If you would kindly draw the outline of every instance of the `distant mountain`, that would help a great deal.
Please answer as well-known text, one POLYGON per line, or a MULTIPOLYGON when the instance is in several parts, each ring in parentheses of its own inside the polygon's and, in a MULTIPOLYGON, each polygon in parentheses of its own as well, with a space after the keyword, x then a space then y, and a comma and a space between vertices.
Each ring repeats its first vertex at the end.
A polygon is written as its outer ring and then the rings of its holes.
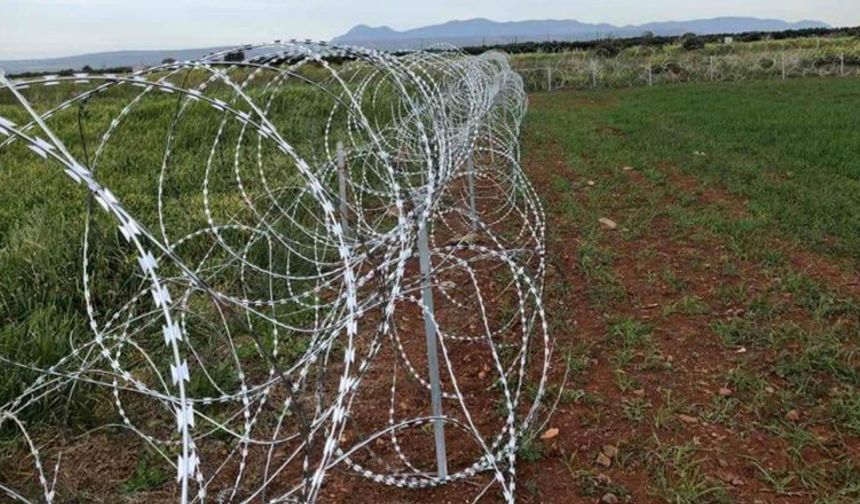
POLYGON ((16 60, 0 61, 0 68, 10 74, 29 72, 54 72, 68 69, 79 70, 86 66, 96 69, 119 67, 150 66, 160 64, 165 58, 172 58, 179 61, 197 59, 213 52, 228 49, 227 47, 219 48, 186 49, 172 50, 116 51, 47 59, 16 60))
POLYGON ((815 28, 830 28, 827 24, 816 21, 804 21, 792 23, 774 19, 763 19, 743 17, 720 17, 720 18, 680 21, 658 22, 639 25, 616 26, 608 24, 590 24, 572 20, 542 20, 507 22, 496 22, 486 19, 477 19, 458 21, 403 31, 397 31, 385 26, 376 28, 363 25, 356 26, 347 33, 331 40, 336 43, 369 46, 384 49, 404 49, 417 48, 439 43, 446 43, 460 46, 548 40, 590 40, 602 38, 639 36, 645 32, 663 36, 674 36, 690 33, 704 35, 724 33, 765 32, 815 28))

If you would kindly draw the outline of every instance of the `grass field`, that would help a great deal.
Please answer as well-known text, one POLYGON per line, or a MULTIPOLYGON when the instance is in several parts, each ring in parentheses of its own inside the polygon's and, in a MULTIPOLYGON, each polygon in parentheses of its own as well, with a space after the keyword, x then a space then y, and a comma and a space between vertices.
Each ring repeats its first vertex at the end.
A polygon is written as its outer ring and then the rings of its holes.
MULTIPOLYGON (((83 239, 88 200, 84 189, 75 185, 54 165, 46 163, 19 142, 0 152, 0 335, 0 355, 19 361, 48 367, 70 351, 70 347, 90 338, 82 284, 83 239)), ((241 136, 241 128, 235 124, 225 124, 217 150, 211 147, 222 125, 218 111, 199 104, 188 107, 179 122, 165 179, 162 208, 158 208, 159 176, 168 132, 179 108, 175 96, 158 92, 150 93, 123 117, 104 152, 97 158, 98 177, 120 197, 127 209, 156 234, 161 210, 167 236, 173 242, 205 225, 210 210, 215 221, 237 222, 251 217, 235 184, 233 162, 241 160, 244 166, 256 166, 256 140, 250 135, 241 136)), ((135 257, 109 216, 97 210, 94 214, 89 257, 95 303, 107 308, 125 304, 140 288, 135 257)), ((137 94, 138 88, 124 86, 55 114, 49 122, 55 133, 72 147, 74 155, 86 163, 96 163, 96 148, 112 121, 137 94)), ((321 137, 330 111, 329 101, 307 87, 296 86, 279 93, 271 102, 272 115, 284 120, 277 127, 293 140, 296 149, 311 158, 314 154, 307 140, 321 137)), ((105 400, 86 391, 73 394, 64 409, 48 403, 44 409, 30 409, 24 420, 45 421, 58 410, 72 415, 71 424, 87 428, 91 417, 99 417, 105 411, 92 411, 93 404, 105 400)), ((279 183, 278 196, 286 201, 298 197, 284 173, 295 173, 294 166, 271 146, 263 145, 260 160, 263 173, 279 183)), ((28 96, 43 112, 80 92, 79 87, 64 84, 53 87, 33 87, 28 96)), ((19 395, 36 375, 26 370, 10 369, 0 375, 0 405, 19 395)), ((212 238, 204 236, 186 243, 178 250, 193 262, 211 254, 212 238)), ((0 115, 25 125, 28 119, 7 92, 0 100, 0 115)), ((244 173, 247 195, 254 200, 266 199, 257 173, 244 173)), ((235 380, 235 376, 221 376, 214 365, 212 377, 191 385, 211 393, 217 383, 235 380)), ((270 261, 269 250, 258 243, 246 250, 251 261, 270 261)), ((240 249, 246 248, 249 237, 227 233, 224 238, 240 249)), ((235 289, 239 279, 225 274, 218 279, 220 289, 235 289)), ((249 296, 269 289, 251 276, 249 296)), ((163 347, 150 349, 157 359, 171 359, 163 347)), ((210 91, 216 96, 229 93, 217 86, 210 91)), ((204 329, 198 336, 205 339, 214 336, 204 329)), ((204 346, 218 353, 218 344, 204 346)), ((292 263, 297 271, 306 265, 292 263)))
MULTIPOLYGON (((526 444, 521 452, 519 501, 530 503, 594 502, 611 492, 623 502, 848 504, 860 501, 860 236, 860 117, 860 83, 849 78, 788 81, 698 84, 622 90, 533 94, 525 130, 523 163, 544 201, 548 219, 550 272, 546 296, 557 356, 555 392, 561 397, 550 427, 560 429, 557 438, 526 444), (572 378, 563 391, 558 380, 566 368, 572 378)), ((67 351, 67 343, 86 332, 79 290, 81 233, 85 200, 78 188, 22 157, 0 157, 0 353, 46 365, 67 351)), ((122 195, 136 213, 153 219, 153 174, 128 171, 130 165, 158 165, 161 160, 130 157, 104 169, 102 175, 127 191, 122 195)), ((137 464, 119 483, 121 501, 139 500, 171 484, 171 472, 142 451, 137 464)), ((186 145, 187 162, 176 176, 176 203, 199 219, 200 174, 191 160, 208 154, 208 142, 200 153, 186 145)), ((0 376, 0 403, 17 393, 23 376, 5 371, 0 376)), ((0 473, 16 463, 1 455, 19 453, 21 439, 10 435, 0 450, 0 473)), ((102 413, 83 400, 75 405, 73 423, 86 430, 88 416, 102 413)), ((106 250, 97 268, 101 271, 134 267, 106 250)), ((184 138, 208 138, 218 125, 200 120, 184 138)), ((140 109, 156 121, 173 102, 165 98, 140 109)), ((444 490, 409 493, 412 502, 439 502, 444 490)), ((318 112, 299 96, 282 104, 285 111, 306 105, 308 118, 318 112)), ((105 109, 93 108, 89 113, 108 118, 117 111, 106 99, 105 109)), ((81 466, 81 480, 99 481, 94 469, 81 466)), ((131 135, 115 144, 129 149, 140 137, 131 135)), ((65 136, 78 134, 71 110, 65 136)), ((228 212, 231 194, 217 194, 228 212)), ((142 137, 155 146, 164 139, 142 137)), ((107 434, 99 446, 115 443, 107 434)), ((285 129, 300 124, 285 119, 285 129)))
POLYGON ((660 183, 665 176, 660 167, 672 167, 682 174, 695 176, 703 184, 721 187, 748 202, 746 218, 727 223, 702 222, 710 226, 727 226, 726 233, 775 227, 809 247, 833 255, 860 259, 860 215, 856 203, 860 197, 860 161, 854 147, 860 145, 860 120, 851 107, 860 101, 860 88, 854 80, 815 81, 763 82, 668 87, 657 90, 636 90, 583 95, 588 105, 572 113, 560 110, 554 115, 534 114, 531 120, 537 135, 543 128, 555 126, 569 131, 560 141, 566 146, 567 161, 587 169, 597 164, 597 170, 582 175, 598 176, 601 168, 623 164, 646 167, 643 173, 652 183, 660 183))
POLYGON ((525 166, 547 203, 550 237, 549 253, 556 266, 547 296, 560 349, 575 378, 551 424, 560 430, 559 437, 531 449, 523 485, 532 492, 524 502, 551 502, 567 488, 587 501, 611 493, 631 502, 713 503, 734 502, 850 503, 860 500, 860 283, 857 275, 860 171, 858 119, 851 109, 860 102, 860 89, 854 80, 808 80, 804 81, 688 85, 616 91, 534 94, 526 127, 525 166), (599 221, 602 217, 618 223, 613 231, 599 221), (597 458, 608 450, 612 459, 597 458))

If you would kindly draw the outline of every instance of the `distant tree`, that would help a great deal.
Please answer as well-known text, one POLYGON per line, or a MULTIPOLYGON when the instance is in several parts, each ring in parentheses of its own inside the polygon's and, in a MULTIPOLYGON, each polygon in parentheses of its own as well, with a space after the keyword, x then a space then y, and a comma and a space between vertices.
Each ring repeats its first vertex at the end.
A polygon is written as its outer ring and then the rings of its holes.
POLYGON ((87 73, 93 73, 93 68, 88 65, 86 65, 82 68, 82 72, 87 73))
POLYGON ((620 53, 622 49, 619 44, 613 43, 611 41, 602 43, 596 48, 596 52, 598 56, 605 58, 609 58, 616 57, 620 53))
POLYGON ((176 59, 169 57, 165 58, 160 62, 164 65, 167 65, 171 64, 176 63, 176 59))
POLYGON ((651 31, 644 31, 637 40, 636 38, 630 39, 632 41, 637 41, 639 46, 645 47, 649 47, 653 45, 657 45, 656 39, 656 35, 651 31))
POLYGON ((741 34, 738 38, 741 42, 752 42, 761 41, 763 38, 763 34, 760 32, 750 32, 745 34, 741 34))
POLYGON ((238 50, 226 54, 223 61, 230 62, 241 62, 245 60, 245 54, 243 50, 238 50))
POLYGON ((683 49, 689 51, 700 50, 705 48, 705 41, 701 38, 693 34, 689 34, 682 37, 682 45, 683 49))

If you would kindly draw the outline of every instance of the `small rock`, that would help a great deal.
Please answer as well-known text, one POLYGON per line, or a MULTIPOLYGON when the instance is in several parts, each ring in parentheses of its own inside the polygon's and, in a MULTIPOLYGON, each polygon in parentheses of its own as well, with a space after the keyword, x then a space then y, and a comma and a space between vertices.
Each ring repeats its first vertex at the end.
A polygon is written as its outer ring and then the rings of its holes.
POLYGON ((550 440, 558 436, 559 434, 559 429, 557 428, 551 428, 544 432, 541 436, 541 440, 550 440))
POLYGON ((607 486, 612 484, 612 480, 610 476, 606 474, 602 473, 596 477, 597 482, 601 484, 602 485, 607 486))
POLYGON ((600 502, 603 504, 618 504, 620 501, 618 497, 614 494, 610 493, 607 493, 602 497, 600 502))
POLYGON ((596 463, 599 465, 605 468, 609 468, 612 464, 612 460, 603 453, 601 453, 597 456, 596 463))
POLYGON ((764 390, 770 394, 774 394, 776 392, 774 388, 771 386, 767 386, 764 390))
POLYGON ((617 229, 618 225, 616 222, 608 218, 603 217, 599 219, 599 223, 604 227, 609 230, 613 230, 617 229))
POLYGON ((698 419, 694 417, 687 415, 683 414, 679 414, 678 417, 682 422, 689 424, 696 424, 698 423, 698 419))
POLYGON ((724 459, 718 459, 718 463, 720 467, 725 468, 729 466, 729 463, 724 459))
POLYGON ((608 457, 608 458, 613 459, 617 457, 618 453, 618 448, 614 446, 610 445, 605 445, 602 449, 602 453, 608 457))
POLYGON ((589 187, 594 187, 596 185, 595 181, 592 180, 590 180, 586 182, 589 187))
POLYGON ((636 397, 645 397, 646 393, 645 389, 636 389, 638 390, 634 390, 633 393, 636 397))
POLYGON ((744 486, 744 481, 740 477, 735 474, 729 473, 722 473, 718 475, 721 480, 732 485, 737 487, 744 486))
POLYGON ((724 387, 719 390, 719 395, 722 397, 728 397, 732 396, 733 392, 731 389, 724 387))
POLYGON ((626 172, 633 171, 634 169, 633 167, 629 166, 625 166, 621 169, 626 172))
POLYGON ((800 412, 796 410, 791 410, 786 414, 785 419, 792 422, 796 422, 800 421, 801 417, 800 412))

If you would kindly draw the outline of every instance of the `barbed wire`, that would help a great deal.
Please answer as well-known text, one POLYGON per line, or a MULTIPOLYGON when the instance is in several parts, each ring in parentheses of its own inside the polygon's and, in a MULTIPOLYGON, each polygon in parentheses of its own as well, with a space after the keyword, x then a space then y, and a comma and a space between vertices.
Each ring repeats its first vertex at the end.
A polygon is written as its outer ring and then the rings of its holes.
MULTIPOLYGON (((77 384, 96 395, 106 391, 122 429, 142 441, 175 471, 180 502, 315 502, 334 467, 347 467, 363 478, 389 486, 420 488, 455 482, 489 471, 507 502, 514 502, 516 450, 537 424, 553 351, 541 298, 545 266, 543 209, 519 165, 518 137, 527 102, 522 80, 501 53, 472 57, 447 49, 396 56, 373 50, 294 41, 240 47, 193 61, 170 63, 126 75, 73 74, 11 81, 0 75, 0 93, 17 106, 17 122, 0 116, 1 152, 20 156, 23 148, 87 190, 81 267, 88 337, 73 340, 69 353, 47 368, 0 355, 2 365, 34 371, 39 377, 0 409, 0 424, 23 432, 38 480, 39 499, 54 503, 63 446, 37 446, 21 416, 77 384), (433 466, 432 426, 450 446, 450 473, 433 466), (56 86, 62 101, 53 102, 37 90, 56 86), (111 240, 108 225, 115 226, 126 245, 111 240), (441 355, 438 380, 433 375, 433 361, 441 355), (426 350, 433 336, 440 353, 426 350), (77 112, 78 132, 67 126, 77 112)), ((27 502, 35 498, 1 480, 0 488, 11 498, 27 502)))

